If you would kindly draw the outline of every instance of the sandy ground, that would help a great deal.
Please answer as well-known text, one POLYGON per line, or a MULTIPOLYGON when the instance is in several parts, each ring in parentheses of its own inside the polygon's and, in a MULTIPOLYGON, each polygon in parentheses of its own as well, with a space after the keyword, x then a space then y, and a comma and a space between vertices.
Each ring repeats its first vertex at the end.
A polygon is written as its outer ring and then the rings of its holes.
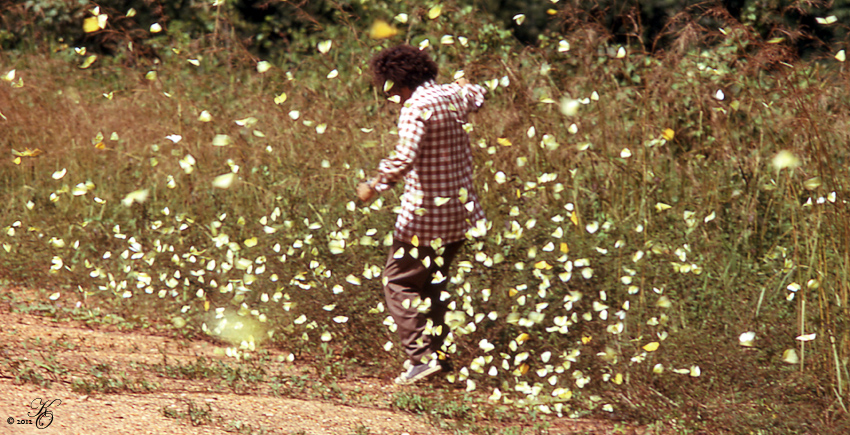
MULTIPOLYGON (((395 386, 390 380, 371 377, 355 377, 338 381, 338 389, 351 400, 328 400, 300 390, 287 394, 277 394, 265 383, 250 384, 244 391, 236 391, 216 376, 199 379, 175 379, 151 368, 155 365, 186 366, 203 358, 210 364, 220 361, 232 363, 213 343, 201 340, 194 341, 138 331, 122 331, 112 327, 99 325, 92 327, 81 322, 56 321, 50 317, 13 313, 7 305, 0 305, 0 434, 225 434, 306 434, 315 435, 360 434, 427 435, 445 434, 424 417, 391 407, 393 394, 410 387, 395 386), (83 379, 90 383, 94 380, 92 367, 102 367, 108 378, 136 381, 137 393, 122 387, 112 395, 99 390, 87 392, 72 389, 75 380, 83 379), (16 381, 22 374, 37 373, 51 382, 48 388, 32 381, 16 381), (191 410, 205 419, 194 426, 188 416, 191 410), (141 379, 156 387, 148 391, 138 390, 141 379)), ((548 434, 604 434, 623 433, 607 423, 584 420, 559 419, 552 422, 548 434)), ((282 379, 311 376, 315 371, 296 362, 263 366, 267 376, 275 375, 282 379)))
MULTIPOLYGON (((367 427, 373 434, 441 434, 422 418, 408 413, 392 411, 389 406, 390 395, 398 388, 380 379, 358 379, 340 387, 375 397, 371 406, 342 405, 325 401, 276 397, 262 387, 244 394, 236 394, 210 380, 175 380, 139 370, 138 364, 161 364, 164 358, 169 364, 189 364, 201 357, 211 361, 227 359, 214 352, 215 346, 203 341, 188 344, 165 337, 135 332, 100 330, 43 317, 4 313, 0 319, 0 352, 7 363, 14 361, 38 369, 38 364, 50 360, 49 366, 67 369, 67 373, 46 377, 53 381, 48 389, 29 382, 16 386, 13 372, 5 365, 0 367, 0 417, 5 423, 1 433, 20 434, 43 433, 68 434, 183 434, 258 433, 352 434, 367 427), (122 373, 128 373, 130 379, 144 379, 159 385, 153 392, 107 394, 96 392, 85 394, 71 390, 73 379, 85 376, 89 369, 99 364, 109 365, 111 377, 120 379, 122 373), (212 422, 194 427, 187 418, 166 418, 166 408, 186 415, 190 405, 211 416, 212 422), (36 427, 37 421, 48 427, 41 429, 36 427)), ((281 364, 280 370, 298 372, 298 366, 281 364)), ((50 370, 38 370, 43 374, 49 374, 50 370)))

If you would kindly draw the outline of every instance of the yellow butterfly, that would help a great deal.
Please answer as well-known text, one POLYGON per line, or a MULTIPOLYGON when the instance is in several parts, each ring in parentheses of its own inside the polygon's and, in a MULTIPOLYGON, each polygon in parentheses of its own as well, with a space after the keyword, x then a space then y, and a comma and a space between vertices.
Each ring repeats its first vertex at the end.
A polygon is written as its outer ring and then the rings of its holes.
POLYGON ((381 20, 376 20, 372 25, 369 34, 371 38, 376 39, 383 39, 390 38, 398 34, 398 30, 394 27, 385 21, 381 20))
POLYGON ((33 150, 29 148, 27 148, 23 151, 17 151, 13 149, 12 152, 15 156, 22 157, 35 157, 40 155, 44 152, 43 151, 39 149, 35 149, 33 150))
POLYGON ((648 352, 652 352, 658 349, 661 343, 657 342, 651 342, 642 347, 644 348, 643 349, 648 352))

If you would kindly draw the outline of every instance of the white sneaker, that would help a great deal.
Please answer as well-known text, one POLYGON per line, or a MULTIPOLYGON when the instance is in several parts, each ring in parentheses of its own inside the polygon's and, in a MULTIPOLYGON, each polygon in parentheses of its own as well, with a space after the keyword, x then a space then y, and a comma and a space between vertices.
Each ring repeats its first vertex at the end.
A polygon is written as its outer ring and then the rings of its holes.
POLYGON ((441 366, 438 364, 426 364, 422 363, 414 366, 404 372, 395 379, 394 382, 399 385, 410 385, 435 373, 441 371, 441 366))

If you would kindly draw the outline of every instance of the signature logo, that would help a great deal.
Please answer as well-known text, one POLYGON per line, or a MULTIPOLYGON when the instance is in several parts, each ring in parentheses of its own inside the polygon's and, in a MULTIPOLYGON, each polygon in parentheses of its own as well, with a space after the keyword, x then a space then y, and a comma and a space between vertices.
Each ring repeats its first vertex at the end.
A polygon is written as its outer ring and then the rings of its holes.
POLYGON ((44 400, 40 398, 36 398, 31 402, 30 407, 31 409, 35 410, 35 413, 28 413, 27 415, 32 418, 35 418, 35 424, 38 429, 45 429, 52 424, 54 417, 53 413, 50 407, 54 405, 58 406, 63 402, 59 399, 54 399, 51 401, 44 400))

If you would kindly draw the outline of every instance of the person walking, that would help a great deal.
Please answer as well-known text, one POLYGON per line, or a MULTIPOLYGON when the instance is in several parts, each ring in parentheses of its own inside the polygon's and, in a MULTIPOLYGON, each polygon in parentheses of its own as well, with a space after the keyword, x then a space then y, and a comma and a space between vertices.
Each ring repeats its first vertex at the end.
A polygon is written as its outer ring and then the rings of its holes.
POLYGON ((482 226, 486 218, 473 185, 473 159, 468 134, 464 128, 469 114, 483 106, 486 89, 462 79, 450 84, 439 85, 435 82, 438 71, 437 65, 426 52, 408 45, 400 45, 382 50, 369 62, 375 85, 403 103, 398 122, 398 142, 390 156, 381 161, 375 177, 358 185, 356 194, 363 201, 368 201, 404 179, 404 191, 393 235, 393 241, 383 274, 384 291, 387 307, 397 326, 401 343, 408 357, 407 368, 394 382, 403 385, 414 383, 439 371, 451 371, 451 365, 440 348, 449 331, 444 319, 450 302, 443 295, 447 287, 450 265, 466 239, 469 228, 482 226), (424 305, 414 304, 417 299, 424 305))

